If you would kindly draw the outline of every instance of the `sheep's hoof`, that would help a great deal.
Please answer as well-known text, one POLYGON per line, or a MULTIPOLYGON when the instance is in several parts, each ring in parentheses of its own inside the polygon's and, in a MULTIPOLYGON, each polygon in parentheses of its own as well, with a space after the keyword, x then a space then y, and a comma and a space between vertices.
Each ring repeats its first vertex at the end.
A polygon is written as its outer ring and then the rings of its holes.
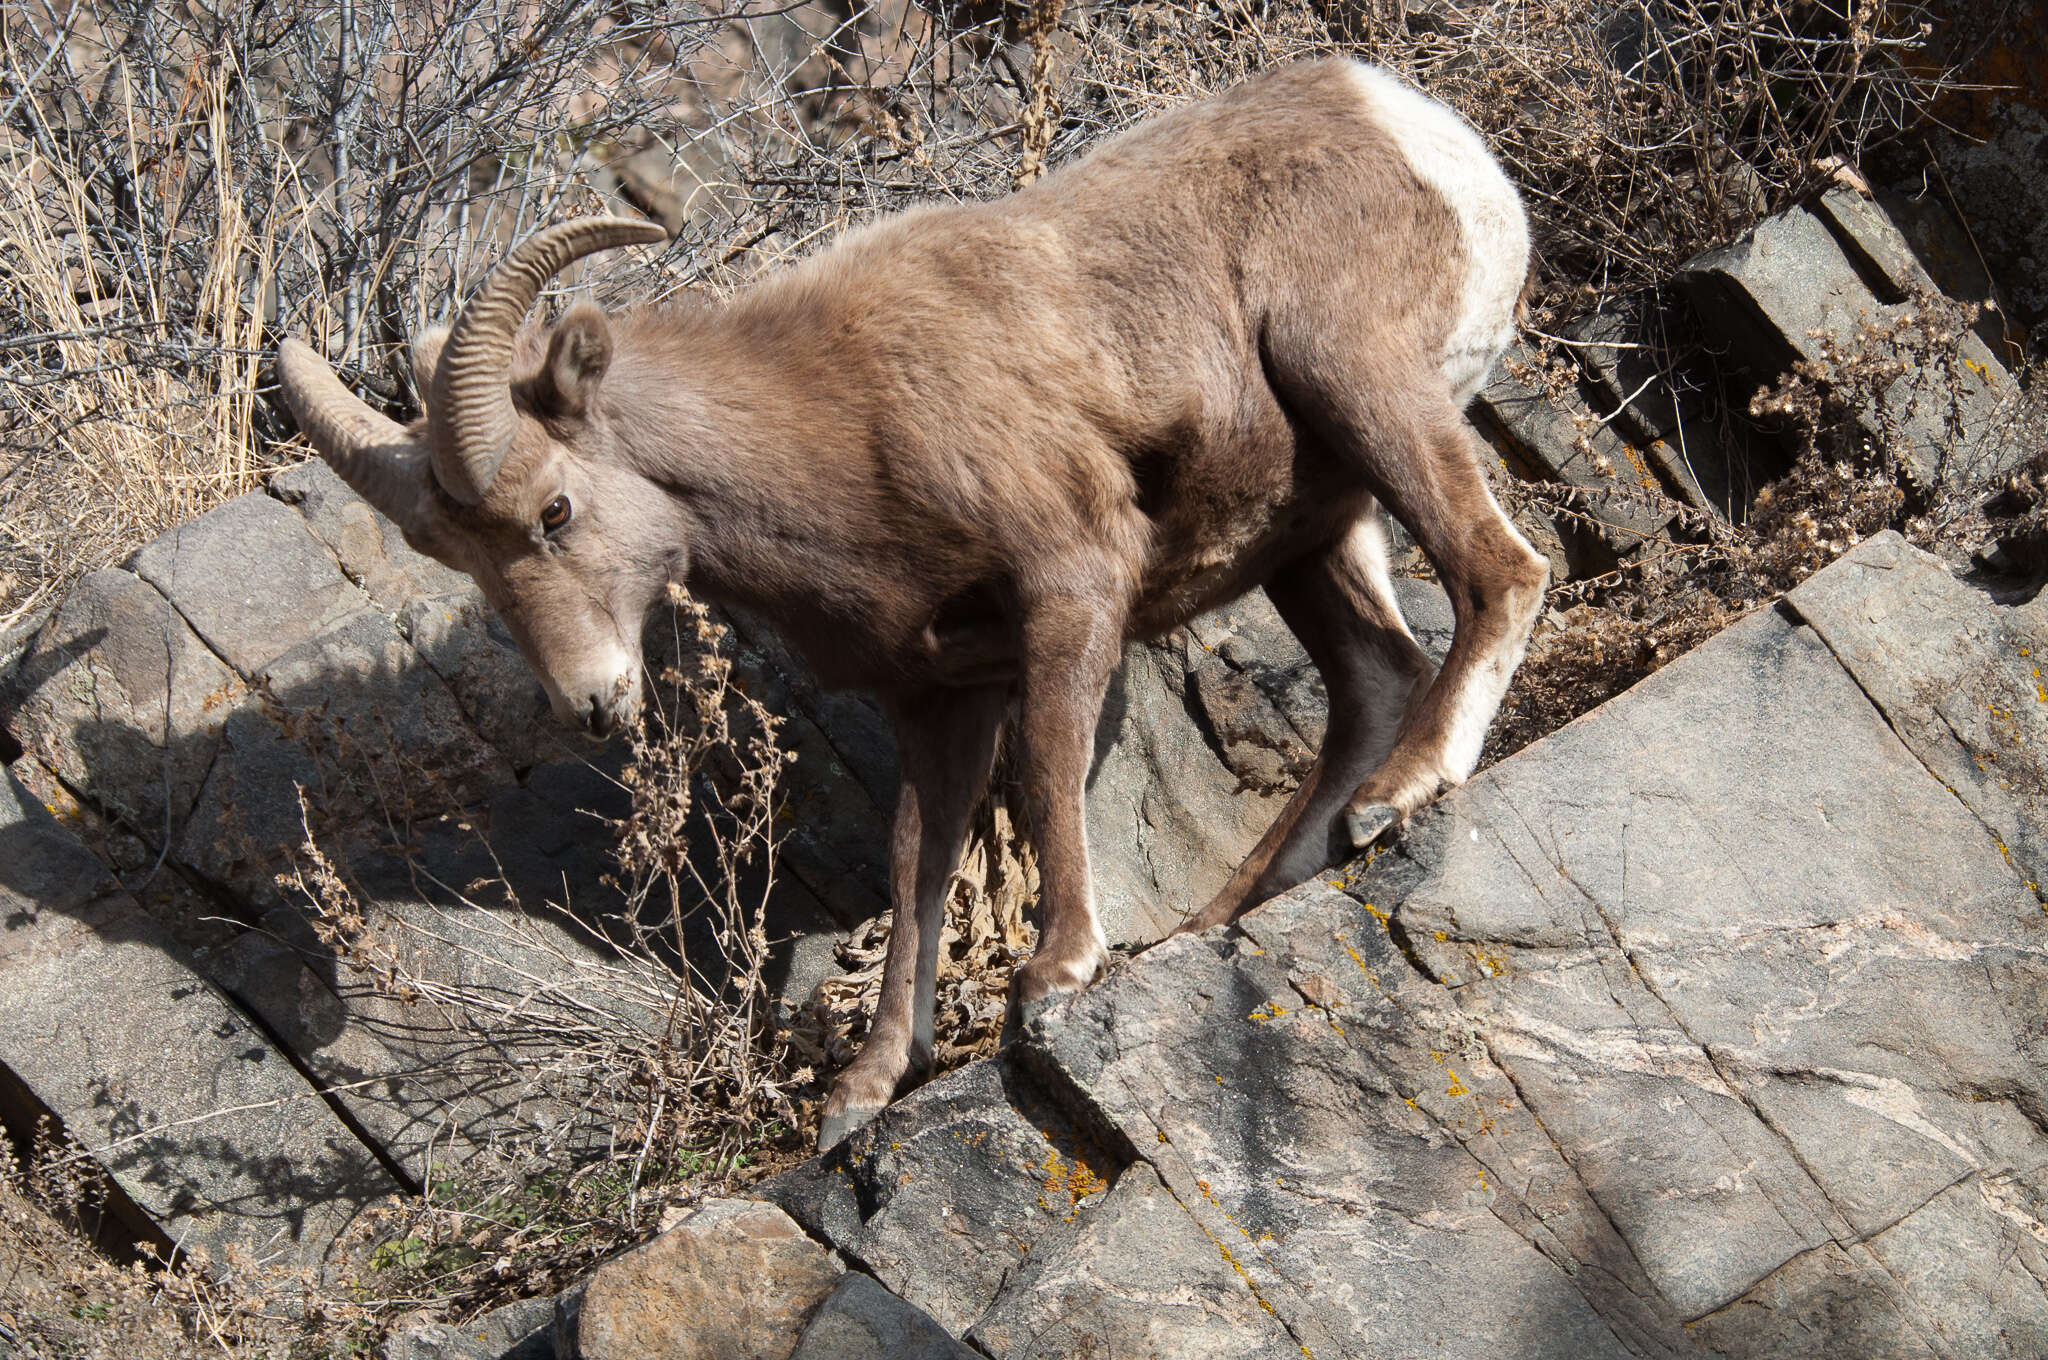
POLYGON ((828 1151, 854 1132, 874 1119, 881 1111, 881 1107, 861 1109, 857 1108, 826 1116, 821 1121, 817 1141, 817 1152, 822 1153, 828 1151))
POLYGON ((1362 851, 1371 847, 1402 821, 1402 815, 1393 807, 1382 804, 1372 804, 1360 809, 1347 809, 1344 815, 1346 829, 1354 849, 1362 851))

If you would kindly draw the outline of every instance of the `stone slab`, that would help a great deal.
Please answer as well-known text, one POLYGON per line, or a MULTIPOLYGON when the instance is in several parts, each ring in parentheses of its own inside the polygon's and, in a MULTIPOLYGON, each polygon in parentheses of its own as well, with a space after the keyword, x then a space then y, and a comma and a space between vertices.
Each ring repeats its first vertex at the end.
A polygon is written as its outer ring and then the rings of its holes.
POLYGON ((785 1360, 795 1348, 808 1321, 838 1283, 843 1267, 776 1206, 758 1201, 713 1199, 700 1202, 676 1225, 649 1242, 604 1263, 586 1281, 575 1304, 571 1353, 585 1360, 785 1360))
POLYGON ((1556 398, 1516 373, 1516 366, 1534 363, 1534 353, 1519 347, 1510 351, 1474 402, 1480 428, 1502 446, 1530 479, 1576 489, 1582 494, 1571 507, 1578 515, 1556 517, 1555 526, 1572 577, 1579 577, 1610 569, 1616 562, 1633 560, 1667 539, 1673 514, 1657 500, 1666 492, 1652 463, 1595 412, 1574 386, 1556 398))
POLYGON ((1986 824, 2036 888, 2048 883, 2048 661, 2048 603, 2032 599, 2007 608, 1955 576, 1937 560, 1889 532, 1874 537, 1791 592, 1786 602, 1825 642, 1917 758, 1986 824))
POLYGON ((507 628, 472 585, 454 591, 409 599, 399 608, 397 620, 401 632, 449 689, 472 725, 515 769, 523 771, 543 761, 585 759, 593 750, 591 743, 566 728, 553 714, 545 689, 519 651, 507 628))
POLYGON ((1180 1205, 1149 1164, 1136 1161, 1120 1175, 1098 1211, 1038 1242, 970 1338, 983 1352, 1013 1360, 1058 1360, 1085 1354, 1140 1355, 1160 1360, 1247 1360, 1294 1353, 1299 1349, 1242 1275, 1230 1243, 1217 1243, 1180 1205))
POLYGON ((468 576, 411 549, 395 524, 374 509, 322 461, 314 459, 274 474, 269 481, 270 494, 299 511, 312 533, 334 554, 345 574, 388 613, 396 614, 415 599, 471 589, 468 576))
POLYGON ((26 750, 76 790, 159 848, 181 831, 219 744, 221 724, 247 693, 244 683, 205 646, 157 590, 126 571, 104 570, 89 574, 75 585, 21 664, 7 725, 26 750))
POLYGON ((163 534, 139 550, 128 563, 135 572, 169 598, 211 648, 246 679, 254 681, 279 657, 369 606, 368 598, 343 575, 333 554, 314 536, 298 512, 263 492, 249 492, 163 534))
POLYGON ((813 1317, 790 1360, 974 1360, 978 1353, 960 1344, 926 1315, 901 1300, 866 1275, 853 1271, 844 1276, 813 1317))
POLYGON ((0 1019, 0 1061, 98 1158, 125 1193, 157 1221, 172 1244, 205 1249, 216 1266, 226 1264, 230 1247, 259 1260, 318 1267, 334 1240, 364 1208, 400 1188, 290 1063, 193 965, 188 957, 10 777, 0 784, 0 991, 8 1000, 0 1019))
POLYGON ((1122 973, 1050 1014, 1027 1034, 1026 1059, 1131 1142, 1294 1344, 1312 1355, 1455 1353, 1482 1347, 1498 1355, 1632 1355, 1559 1266, 1494 1209, 1501 1188, 1459 1135, 1481 1136, 1508 1087, 1475 1095, 1473 1066, 1430 1024, 1390 1049, 1383 1030, 1406 1031, 1415 1021, 1378 988, 1376 978, 1406 965, 1356 906, 1333 922, 1328 897, 1313 888, 1284 896, 1257 915, 1307 913, 1299 938, 1317 938, 1322 967, 1301 979, 1314 1004, 1289 979, 1302 960, 1264 945, 1182 937, 1155 947, 1122 973))
POLYGON ((1712 418, 1700 394, 1704 378, 1676 367, 1671 359, 1666 316, 1652 305, 1623 303, 1615 309, 1599 311, 1570 326, 1568 334, 1578 342, 1572 352, 1601 397, 1598 414, 1612 415, 1628 443, 1639 450, 1665 487, 1687 505, 1731 519, 1749 504, 1761 482, 1776 473, 1758 449, 1737 443, 1725 421, 1712 418))
POLYGON ((382 1360, 556 1360, 553 1330, 556 1302, 551 1296, 519 1300, 462 1323, 426 1323, 405 1330, 391 1340, 382 1353, 382 1360))
POLYGON ((441 682, 380 612, 362 609, 268 662, 258 674, 262 692, 226 717, 221 744, 177 851, 185 863, 261 905, 281 900, 276 876, 289 870, 306 833, 297 791, 305 790, 316 838, 333 850, 365 842, 388 845, 427 820, 469 806, 517 782, 510 764, 478 736, 441 682))
POLYGON ((824 1156, 755 1190, 955 1336, 967 1335, 991 1307, 1028 1254, 1053 1232, 1094 1212, 1124 1161, 1116 1153, 1080 1137, 1020 1072, 1000 1062, 983 1060, 932 1082, 900 1101, 824 1156))

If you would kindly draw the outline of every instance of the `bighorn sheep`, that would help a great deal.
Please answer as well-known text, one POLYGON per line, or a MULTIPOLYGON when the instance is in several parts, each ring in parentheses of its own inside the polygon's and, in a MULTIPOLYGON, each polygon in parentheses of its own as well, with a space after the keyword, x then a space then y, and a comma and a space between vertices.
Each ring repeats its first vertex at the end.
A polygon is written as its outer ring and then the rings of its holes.
POLYGON ((403 428, 354 399, 307 346, 287 339, 277 357, 283 393, 317 450, 420 549, 471 574, 511 628, 563 719, 605 734, 638 706, 641 626, 670 581, 774 620, 829 685, 869 689, 895 725, 903 775, 892 845, 893 931, 872 1035, 827 1102, 822 1144, 872 1116, 929 1063, 941 903, 1014 697, 1020 702, 1021 768, 1042 863, 1042 942, 1012 987, 1020 1009, 1091 985, 1107 960, 1092 901, 1083 801, 1100 707, 1121 649, 1262 584, 1321 672, 1330 698, 1328 736, 1315 766, 1243 866, 1187 929, 1222 923, 1328 864, 1345 837, 1366 842, 1468 776, 1527 638, 1548 570, 1493 502, 1461 410, 1510 338, 1529 248, 1517 194, 1468 125, 1378 68, 1331 60, 1287 66, 1133 128, 1024 191, 994 202, 920 208, 876 222, 721 305, 606 315, 580 303, 543 335, 520 327, 549 276, 591 251, 662 238, 657 227, 619 220, 573 220, 534 235, 497 266, 446 337, 428 336, 415 353, 426 416, 403 428), (1434 678, 1389 588, 1382 506, 1408 528, 1431 560, 1456 612, 1455 642, 1434 678))

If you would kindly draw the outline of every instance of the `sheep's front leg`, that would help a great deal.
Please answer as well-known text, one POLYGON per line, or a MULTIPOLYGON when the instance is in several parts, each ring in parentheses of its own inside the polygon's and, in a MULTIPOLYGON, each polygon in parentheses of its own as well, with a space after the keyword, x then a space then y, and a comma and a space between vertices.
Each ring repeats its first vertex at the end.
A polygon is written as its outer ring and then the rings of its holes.
POLYGON ((1087 988, 1100 976, 1109 956, 1094 909, 1084 802, 1097 725, 1107 685, 1120 656, 1124 616, 1121 601, 1070 594, 1034 603, 1025 619, 1021 693, 1022 780, 1029 803, 1041 881, 1041 935, 1036 954, 1017 971, 1011 987, 1018 1022, 1025 1022, 1054 997, 1087 988))
POLYGON ((820 1121, 819 1148, 828 1148, 879 1113, 905 1083, 930 1071, 938 955, 945 898, 975 806, 985 791, 1008 698, 1006 686, 933 691, 887 705, 898 739, 902 778, 891 846, 891 923, 879 1000, 870 1033, 857 1058, 836 1081, 820 1121))

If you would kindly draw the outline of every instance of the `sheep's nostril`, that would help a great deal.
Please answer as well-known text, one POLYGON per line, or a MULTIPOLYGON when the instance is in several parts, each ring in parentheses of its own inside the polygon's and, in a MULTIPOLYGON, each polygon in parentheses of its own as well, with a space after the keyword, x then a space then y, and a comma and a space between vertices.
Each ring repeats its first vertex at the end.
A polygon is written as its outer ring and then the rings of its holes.
POLYGON ((589 706, 586 717, 587 725, 593 734, 600 737, 607 736, 614 726, 614 716, 609 706, 599 697, 594 695, 588 700, 589 706))

